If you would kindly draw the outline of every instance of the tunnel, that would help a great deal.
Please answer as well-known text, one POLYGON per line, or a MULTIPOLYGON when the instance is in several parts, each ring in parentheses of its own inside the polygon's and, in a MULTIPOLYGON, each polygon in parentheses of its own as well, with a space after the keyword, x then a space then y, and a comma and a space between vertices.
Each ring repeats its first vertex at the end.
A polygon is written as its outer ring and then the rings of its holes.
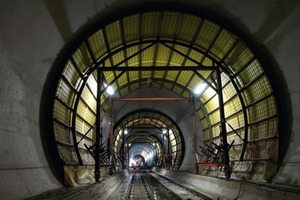
POLYGON ((299 78, 300 74, 297 58, 299 51, 299 2, 291 0, 286 2, 266 0, 258 2, 246 1, 166 1, 102 1, 37 1, 25 3, 13 0, 9 2, 4 2, 0 9, 2 27, 0 31, 1 99, 1 164, 0 199, 58 199, 70 194, 70 199, 84 199, 85 194, 81 188, 89 187, 90 199, 108 199, 115 188, 130 177, 141 179, 146 171, 170 179, 188 183, 218 199, 299 199, 299 168, 299 78))

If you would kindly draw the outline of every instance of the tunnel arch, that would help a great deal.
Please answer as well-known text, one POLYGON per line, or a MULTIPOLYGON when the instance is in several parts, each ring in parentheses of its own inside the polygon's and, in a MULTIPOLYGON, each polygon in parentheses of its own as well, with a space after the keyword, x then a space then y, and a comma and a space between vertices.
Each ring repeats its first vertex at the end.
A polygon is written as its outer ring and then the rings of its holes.
POLYGON ((143 167, 145 167, 146 161, 145 157, 142 155, 138 154, 134 156, 133 155, 133 160, 135 160, 136 161, 138 166, 143 167))
MULTIPOLYGON (((282 137, 283 132, 282 127, 284 123, 282 116, 280 116, 281 102, 276 92, 276 88, 270 79, 268 66, 263 66, 260 59, 243 39, 229 30, 225 26, 198 14, 169 9, 152 10, 136 11, 105 23, 96 29, 76 42, 75 48, 69 51, 69 55, 63 62, 59 62, 57 67, 61 69, 54 94, 51 111, 52 132, 58 151, 59 156, 66 165, 71 164, 87 165, 95 163, 84 145, 93 145, 95 141, 96 102, 97 96, 96 88, 99 83, 97 72, 103 73, 105 84, 101 84, 101 101, 102 107, 101 118, 104 119, 111 107, 108 94, 104 90, 109 84, 117 89, 116 98, 124 97, 145 85, 156 88, 166 88, 178 95, 186 98, 195 97, 195 111, 203 130, 203 147, 209 146, 220 141, 220 124, 225 124, 228 140, 236 142, 229 153, 232 158, 230 164, 233 169, 237 168, 241 162, 246 162, 253 167, 242 172, 258 179, 264 179, 268 180, 274 176, 278 167, 278 138, 282 137), (219 107, 217 80, 218 75, 222 83, 219 88, 224 97, 223 104, 225 117, 221 120, 219 107), (206 84, 203 92, 197 96, 192 92, 198 83, 206 84), (245 161, 245 154, 255 148, 259 154, 245 161)), ((202 173, 208 172, 204 167, 202 173)))
POLYGON ((171 154, 172 156, 173 169, 179 169, 181 165, 184 156, 185 148, 184 138, 179 127, 173 119, 162 112, 156 110, 144 109, 142 110, 136 110, 129 113, 124 116, 115 124, 114 131, 114 144, 115 152, 119 152, 119 155, 122 151, 121 147, 123 147, 126 151, 124 143, 133 144, 139 142, 147 144, 156 148, 154 152, 158 163, 156 164, 160 165, 163 161, 163 157, 168 154, 171 154))

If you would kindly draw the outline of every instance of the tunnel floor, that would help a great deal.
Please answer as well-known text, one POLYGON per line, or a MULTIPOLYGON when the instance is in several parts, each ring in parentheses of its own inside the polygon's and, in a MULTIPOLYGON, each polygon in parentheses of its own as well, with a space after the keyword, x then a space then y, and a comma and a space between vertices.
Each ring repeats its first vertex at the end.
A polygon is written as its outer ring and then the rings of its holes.
POLYGON ((259 199, 287 199, 292 200, 300 199, 300 191, 289 188, 276 187, 268 184, 256 184, 235 180, 229 180, 212 177, 207 177, 187 172, 182 172, 175 170, 169 170, 158 168, 150 170, 125 170, 101 177, 100 182, 88 184, 81 186, 70 188, 64 188, 57 190, 47 192, 28 199, 31 200, 55 200, 59 199, 68 200, 95 200, 99 199, 108 200, 131 199, 191 199, 220 199, 224 200, 243 199, 253 199, 259 197, 259 199))
POLYGON ((95 183, 73 188, 65 188, 58 190, 45 193, 29 199, 33 200, 40 199, 47 200, 62 199, 66 200, 70 199, 74 200, 78 199, 106 199, 110 200, 123 199, 184 199, 198 200, 205 199, 213 199, 217 198, 217 195, 215 196, 210 193, 205 193, 198 188, 186 182, 167 177, 150 170, 125 170, 125 171, 116 173, 103 177, 99 183, 95 183))

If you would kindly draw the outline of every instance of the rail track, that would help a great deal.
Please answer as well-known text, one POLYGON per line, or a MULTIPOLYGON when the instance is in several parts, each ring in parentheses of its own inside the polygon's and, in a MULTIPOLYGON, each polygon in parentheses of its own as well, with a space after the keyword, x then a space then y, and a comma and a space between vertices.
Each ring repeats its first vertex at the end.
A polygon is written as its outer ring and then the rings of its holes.
POLYGON ((131 199, 140 200, 158 200, 156 199, 167 200, 171 199, 177 200, 181 199, 188 200, 201 200, 224 199, 219 196, 200 189, 185 182, 181 182, 178 180, 171 179, 150 171, 137 171, 124 175, 107 178, 104 178, 102 183, 96 183, 87 185, 79 188, 69 189, 43 194, 29 200, 59 200, 57 199, 66 200, 79 200, 83 199, 90 200, 99 200, 103 199, 108 200, 127 200, 131 199))
POLYGON ((208 200, 215 199, 213 196, 196 191, 180 183, 175 182, 162 176, 152 172, 143 171, 141 172, 135 172, 130 174, 131 177, 126 181, 122 183, 119 187, 111 197, 110 199, 141 199, 145 200, 150 199, 148 200, 165 199, 173 199, 180 200, 178 199, 193 200, 208 200))

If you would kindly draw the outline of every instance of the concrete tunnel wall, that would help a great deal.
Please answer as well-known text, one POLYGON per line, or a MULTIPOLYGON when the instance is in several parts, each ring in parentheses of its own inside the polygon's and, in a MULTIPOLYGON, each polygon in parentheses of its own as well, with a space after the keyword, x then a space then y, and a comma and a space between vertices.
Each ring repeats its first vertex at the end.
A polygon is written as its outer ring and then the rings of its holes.
MULTIPOLYGON (((96 1, 92 0, 83 1, 77 0, 67 1, 33 0, 29 2, 25 1, 10 0, 1 2, 0 11, 0 139, 0 199, 22 199, 36 195, 46 191, 62 187, 51 169, 51 160, 47 157, 48 153, 44 147, 47 142, 40 128, 42 113, 44 93, 46 86, 47 76, 58 54, 64 46, 84 24, 97 15, 105 15, 112 11, 121 11, 123 7, 139 4, 139 0, 113 0, 109 1, 101 0, 96 1)), ((195 0, 186 0, 185 3, 205 10, 209 13, 223 19, 237 30, 241 30, 244 34, 254 42, 258 50, 265 53, 274 68, 274 72, 279 76, 278 83, 281 88, 282 96, 287 107, 288 125, 286 134, 291 136, 287 142, 289 147, 282 166, 274 179, 274 183, 299 186, 300 146, 300 89, 299 85, 300 75, 300 70, 298 58, 300 54, 300 23, 300 15, 299 0, 281 1, 265 0, 261 1, 195 0)), ((165 1, 155 1, 156 2, 169 2, 173 4, 180 1, 165 1)), ((147 0, 144 3, 154 1, 147 0)))

